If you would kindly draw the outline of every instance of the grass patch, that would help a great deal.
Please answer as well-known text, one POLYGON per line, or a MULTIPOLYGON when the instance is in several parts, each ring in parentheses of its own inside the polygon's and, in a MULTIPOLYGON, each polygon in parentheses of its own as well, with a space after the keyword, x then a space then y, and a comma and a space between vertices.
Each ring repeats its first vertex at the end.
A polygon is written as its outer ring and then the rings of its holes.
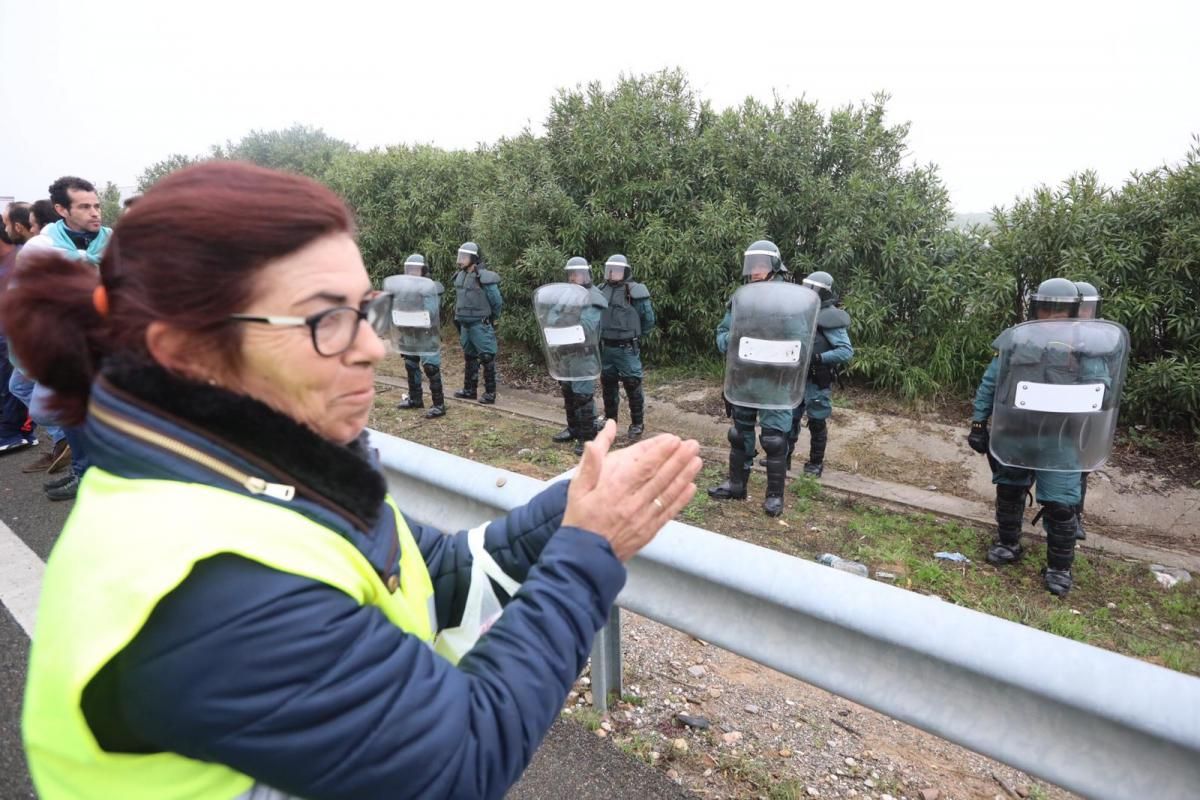
MULTIPOLYGON (((806 800, 808 796, 806 781, 794 778, 780 778, 780 770, 772 767, 766 760, 745 754, 735 754, 726 752, 717 754, 715 769, 722 777, 736 786, 736 797, 765 797, 771 800, 806 800)), ((893 793, 899 797, 901 788, 898 782, 893 786, 893 793)), ((819 750, 825 747, 824 741, 813 746, 819 750)), ((879 785, 885 785, 890 779, 885 778, 879 785)))
POLYGON ((1181 672, 1193 674, 1200 674, 1200 655, 1194 647, 1190 647, 1180 644, 1175 644, 1170 646, 1163 652, 1162 659, 1163 666, 1181 672))
POLYGON ((1090 638, 1087 624, 1080 613, 1072 613, 1072 610, 1059 608, 1052 611, 1047 615, 1043 629, 1060 636, 1078 641, 1086 641, 1090 638))
POLYGON ((789 779, 775 784, 770 787, 767 793, 768 800, 802 800, 807 797, 806 787, 804 783, 800 781, 789 779))
MULTIPOLYGON (((852 507, 840 528, 823 529, 813 551, 829 552, 867 564, 871 571, 885 570, 896 574, 898 586, 936 595, 951 602, 1058 635, 1137 657, 1189 674, 1200 674, 1200 582, 1194 581, 1165 591, 1155 582, 1146 565, 1110 559, 1094 553, 1078 552, 1073 569, 1075 587, 1064 601, 1053 597, 1043 587, 1039 570, 1045 562, 1044 544, 1026 540, 1026 557, 1015 566, 999 570, 987 564, 984 558, 991 534, 957 522, 940 520, 928 514, 899 514, 868 506, 852 507), (939 551, 961 552, 973 561, 969 565, 939 560, 932 556, 939 551)), ((819 496, 813 501, 818 508, 826 504, 819 496)))
POLYGON ((724 753, 718 756, 715 771, 719 772, 725 778, 738 783, 746 784, 758 791, 767 791, 775 782, 768 767, 762 760, 748 756, 735 755, 724 753))
POLYGON ((708 496, 706 489, 719 484, 724 481, 727 475, 726 470, 714 464, 705 464, 695 481, 698 489, 693 497, 680 513, 679 518, 686 523, 700 527, 709 527, 709 519, 719 512, 719 503, 708 496))
POLYGON ((590 731, 598 730, 603 720, 603 715, 590 706, 578 707, 572 712, 571 717, 573 719, 590 731))
POLYGON ((699 357, 684 363, 673 362, 665 365, 647 364, 645 382, 653 387, 690 380, 708 380, 723 384, 725 368, 725 359, 699 357))
POLYGON ((617 746, 621 751, 630 756, 651 765, 657 764, 658 759, 653 758, 652 753, 656 752, 656 746, 662 747, 657 740, 641 732, 634 731, 631 735, 615 740, 617 746))
POLYGON ((692 499, 679 515, 682 520, 692 525, 703 526, 714 502, 707 494, 704 487, 698 484, 698 489, 692 499))
POLYGON ((821 495, 822 489, 820 482, 814 477, 806 473, 801 473, 791 480, 789 488, 794 497, 800 500, 811 500, 815 499, 821 495))

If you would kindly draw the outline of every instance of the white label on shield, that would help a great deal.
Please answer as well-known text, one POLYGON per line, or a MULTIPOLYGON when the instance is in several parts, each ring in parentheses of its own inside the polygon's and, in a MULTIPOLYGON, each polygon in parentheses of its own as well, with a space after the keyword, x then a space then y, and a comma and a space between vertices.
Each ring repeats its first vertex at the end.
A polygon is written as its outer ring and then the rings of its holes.
POLYGON ((1036 383, 1028 381, 1019 381, 1017 386, 1014 398, 1014 405, 1018 410, 1027 411, 1062 413, 1086 413, 1099 412, 1102 408, 1106 386, 1102 383, 1072 385, 1036 383))
POLYGON ((748 337, 740 337, 738 355, 741 360, 760 363, 775 364, 795 364, 799 362, 801 356, 803 343, 798 340, 767 340, 748 337))
POLYGON ((394 309, 392 311, 392 320, 394 325, 399 327, 427 328, 431 327, 431 321, 430 312, 426 310, 416 311, 405 311, 394 309))
POLYGON ((553 347, 557 347, 574 344, 579 344, 585 342, 585 331, 581 324, 572 326, 543 329, 548 346, 553 347))

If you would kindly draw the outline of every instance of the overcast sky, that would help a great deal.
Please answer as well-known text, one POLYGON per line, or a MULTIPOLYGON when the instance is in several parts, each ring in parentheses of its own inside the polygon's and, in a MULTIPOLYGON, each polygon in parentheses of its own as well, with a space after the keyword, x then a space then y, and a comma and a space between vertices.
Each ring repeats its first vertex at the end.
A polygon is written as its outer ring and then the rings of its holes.
POLYGON ((540 126, 556 88, 675 66, 684 67, 697 91, 720 109, 746 97, 806 97, 826 109, 888 91, 890 121, 910 121, 910 159, 938 164, 956 211, 985 211, 1043 183, 1058 183, 1074 171, 1093 167, 1109 185, 1120 185, 1130 172, 1181 161, 1200 126, 1200 1, 1144 0, 1130 3, 1006 2, 780 2, 661 3, 612 0, 585 3, 457 2, 187 2, 0 0, 0 194, 36 200, 61 173, 130 186, 145 167, 174 152, 194 154, 250 131, 307 123, 363 148, 407 141, 461 149, 540 126))

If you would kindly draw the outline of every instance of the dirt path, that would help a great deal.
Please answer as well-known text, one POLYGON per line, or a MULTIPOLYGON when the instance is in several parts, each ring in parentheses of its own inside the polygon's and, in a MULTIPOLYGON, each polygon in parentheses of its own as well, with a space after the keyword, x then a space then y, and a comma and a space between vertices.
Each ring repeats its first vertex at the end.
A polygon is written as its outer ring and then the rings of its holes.
MULTIPOLYGON (((992 524, 994 490, 986 460, 965 446, 965 427, 836 407, 830 422, 830 440, 822 483, 831 490, 965 520, 987 527, 992 524)), ((1089 536, 1083 547, 1124 557, 1200 571, 1200 489, 1179 485, 1166 476, 1108 466, 1090 476, 1086 518, 1089 536)), ((719 462, 727 450, 726 433, 729 421, 718 414, 700 412, 721 408, 719 384, 694 380, 654 385, 647 395, 646 422, 648 431, 667 431, 698 440, 709 449, 704 457, 719 462)), ((530 390, 505 385, 502 372, 498 408, 558 426, 565 425, 562 404, 549 379, 530 390)), ((444 367, 448 395, 461 384, 461 366, 451 357, 444 367)), ((383 371, 403 376, 403 367, 393 362, 383 371)), ((383 381, 401 388, 405 383, 396 377, 381 377, 383 381)), ((622 428, 628 424, 627 407, 621 404, 622 428)), ((1026 524, 1029 536, 1042 536, 1042 531, 1026 524)), ((807 450, 806 432, 799 443, 801 455, 807 450)))

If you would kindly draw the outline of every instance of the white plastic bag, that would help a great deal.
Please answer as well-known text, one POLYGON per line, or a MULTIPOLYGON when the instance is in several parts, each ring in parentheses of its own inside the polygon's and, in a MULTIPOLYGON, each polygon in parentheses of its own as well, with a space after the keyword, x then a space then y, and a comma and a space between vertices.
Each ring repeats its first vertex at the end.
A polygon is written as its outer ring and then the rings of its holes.
POLYGON ((493 580, 513 597, 521 584, 505 574, 484 547, 485 532, 488 522, 467 532, 468 547, 472 557, 470 585, 460 625, 440 631, 434 641, 434 650, 452 663, 457 663, 475 644, 500 616, 503 610, 489 580, 493 580))

